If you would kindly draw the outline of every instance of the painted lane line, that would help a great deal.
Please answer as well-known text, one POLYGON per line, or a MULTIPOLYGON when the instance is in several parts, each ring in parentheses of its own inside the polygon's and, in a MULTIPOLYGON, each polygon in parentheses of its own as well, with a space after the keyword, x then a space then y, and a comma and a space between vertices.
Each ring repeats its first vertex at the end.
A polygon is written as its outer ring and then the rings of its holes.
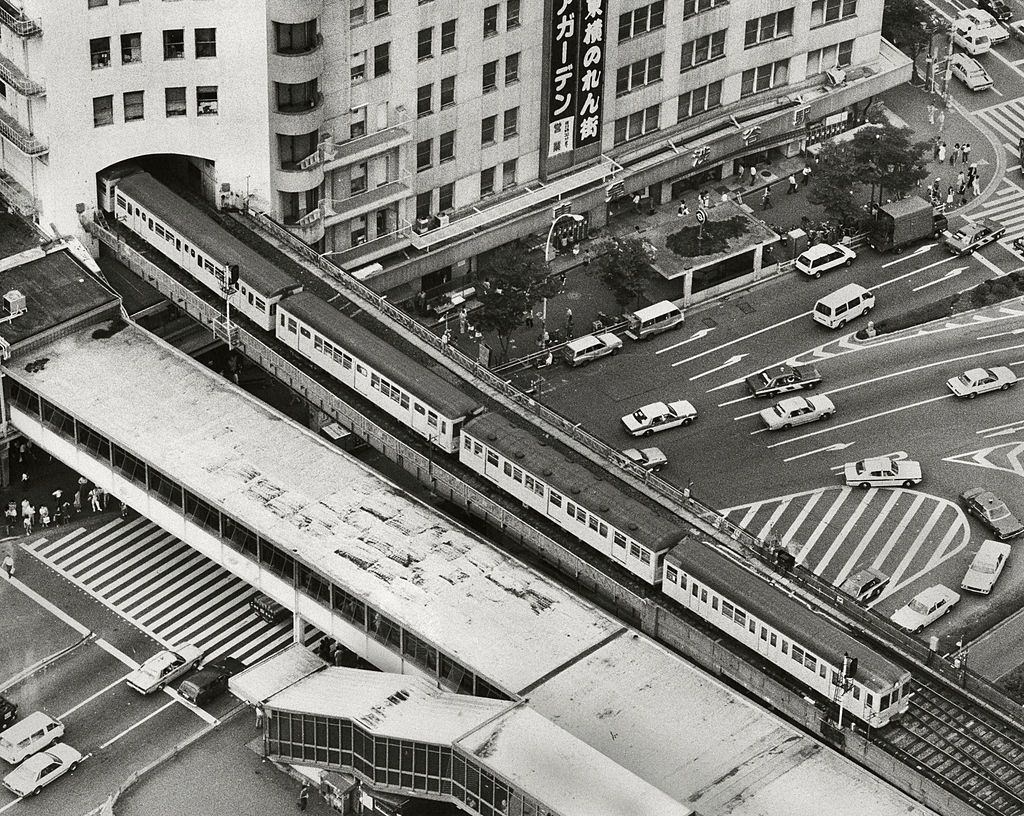
POLYGON ((83 636, 91 634, 91 630, 86 626, 75 619, 41 595, 33 590, 16 577, 5 579, 33 601, 83 636))
POLYGON ((976 435, 983 435, 991 432, 1018 425, 1023 421, 1021 420, 1014 420, 1014 421, 976 431, 976 435))
POLYGON ((709 328, 700 329, 687 339, 662 349, 657 350, 654 354, 659 355, 680 347, 696 340, 701 339, 707 335, 717 327, 711 327, 709 328))
MULTIPOLYGON (((909 525, 926 499, 926 494, 916 494, 911 505, 900 520, 879 552, 871 566, 876 569, 881 569, 886 559, 903 536, 904 531, 909 525)), ((911 491, 902 491, 909 496, 911 491)))
POLYGON ((812 533, 805 541, 796 559, 798 563, 803 564, 812 549, 828 527, 832 520, 836 515, 852 492, 849 488, 842 488, 840 492, 819 523, 812 533))
MULTIPOLYGON (((724 402, 717 405, 720 408, 739 403, 755 399, 754 395, 748 395, 724 402)), ((716 388, 708 390, 707 394, 714 390, 719 390, 716 388)))
POLYGON ((938 565, 957 555, 968 546, 970 538, 969 526, 964 519, 949 532, 953 536, 962 531, 960 543, 951 551, 943 553, 933 565, 930 560, 924 568, 900 582, 892 582, 884 593, 870 605, 872 607, 890 597, 929 573, 938 565))
POLYGON ((997 438, 995 437, 1013 435, 1022 431, 1024 431, 1024 423, 1015 427, 1009 428, 1004 430, 991 433, 984 436, 983 438, 988 439, 997 438))
MULTIPOLYGON (((901 498, 901 494, 897 492, 891 492, 881 511, 876 513, 873 521, 853 550, 847 557, 847 562, 838 573, 833 585, 840 586, 857 566, 864 552, 877 534, 879 529, 886 520, 893 507, 901 498)), ((878 489, 872 488, 865 492, 868 494, 878 493, 878 489)))
POLYGON ((925 244, 918 248, 913 252, 907 255, 881 265, 883 269, 887 268, 913 258, 918 255, 922 254, 929 251, 938 244, 925 244))
MULTIPOLYGON (((694 381, 726 368, 730 367, 742 361, 749 354, 745 353, 730 357, 726 362, 716 367, 696 375, 690 377, 689 380, 694 381)), ((671 364, 675 367, 678 363, 671 364)))
POLYGON ((865 512, 875 491, 869 490, 866 496, 862 498, 835 538, 818 564, 812 568, 815 574, 820 576, 828 566, 840 548, 845 545, 846 541, 853 529, 865 512))
POLYGON ((838 443, 825 447, 792 456, 783 460, 786 463, 809 456, 820 453, 841 451, 856 444, 854 441, 849 443, 838 443))
POLYGON ((807 311, 738 338, 721 344, 717 346, 672 364, 673 367, 684 364, 721 350, 728 347, 760 335, 798 320, 812 316, 812 311, 807 311))
POLYGON ((970 267, 960 267, 946 272, 942 277, 913 288, 910 291, 917 292, 943 282, 954 277, 958 276, 970 267))
POLYGON ((965 533, 969 539, 969 525, 966 518, 963 513, 959 508, 951 504, 950 506, 957 517, 956 523, 949 526, 947 532, 940 543, 936 548, 926 564, 926 569, 930 569, 938 565, 944 559, 946 549, 954 537, 959 533, 965 533))
POLYGON ((1002 277, 1010 273, 1001 269, 983 255, 977 252, 972 254, 976 259, 995 273, 997 277, 1002 277))
POLYGON ((770 449, 790 444, 857 424, 915 408, 942 400, 954 398, 952 394, 944 395, 901 406, 871 415, 853 420, 818 431, 808 433, 798 437, 781 441, 767 446, 770 449))
POLYGON ((104 687, 66 711, 57 718, 64 722, 69 716, 89 703, 122 684, 125 678, 121 677, 113 681, 104 687))
POLYGON ((97 645, 109 654, 134 671, 139 668, 140 664, 136 661, 115 647, 103 638, 99 638, 96 642, 97 645))
POLYGON ((1019 329, 1016 329, 989 335, 978 336, 976 340, 986 340, 1011 335, 1017 335, 1024 334, 1024 327, 1019 329))
POLYGON ((99 746, 99 750, 104 750, 150 720, 176 704, 176 701, 172 699, 165 704, 112 738, 99 746))

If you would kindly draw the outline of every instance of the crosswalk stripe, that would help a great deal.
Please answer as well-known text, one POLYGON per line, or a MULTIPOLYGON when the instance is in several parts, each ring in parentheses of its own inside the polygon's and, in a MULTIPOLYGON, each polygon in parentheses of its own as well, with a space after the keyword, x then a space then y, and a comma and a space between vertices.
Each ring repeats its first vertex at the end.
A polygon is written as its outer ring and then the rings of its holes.
POLYGON ((124 564, 122 559, 144 544, 148 539, 156 534, 146 528, 140 527, 135 529, 127 530, 124 535, 111 534, 97 539, 85 547, 77 548, 62 559, 63 566, 71 574, 83 580, 88 580, 82 573, 95 571, 97 564, 111 569, 113 573, 124 564), (105 557, 98 561, 96 557, 97 553, 105 553, 105 557), (117 547, 116 555, 110 552, 111 545, 117 547))
POLYGON ((228 583, 211 588, 196 598, 190 598, 192 604, 170 616, 169 622, 165 625, 168 632, 181 638, 197 630, 209 619, 210 613, 215 612, 217 618, 236 608, 247 608, 247 601, 252 593, 252 588, 245 585, 240 586, 234 582, 228 583))
POLYGON ((951 526, 943 538, 938 547, 936 547, 931 557, 926 564, 926 569, 930 569, 939 564, 949 556, 946 551, 954 537, 965 532, 964 528, 968 528, 966 537, 969 541, 969 528, 966 519, 961 519, 960 523, 951 526))
POLYGON ((794 521, 784 534, 779 538, 782 544, 787 545, 793 538, 796 532, 800 528, 819 500, 824 493, 820 491, 813 494, 807 503, 801 510, 794 521))
POLYGON ((780 502, 778 506, 761 529, 757 536, 758 538, 763 539, 767 536, 779 519, 790 505, 788 502, 780 502))
POLYGON ((97 589, 115 598, 120 588, 138 574, 147 570, 150 566, 149 559, 159 551, 164 542, 168 540, 168 534, 159 529, 133 543, 126 551, 117 553, 115 565, 108 563, 95 564, 88 569, 75 574, 84 581, 96 580, 97 589), (102 580, 98 580, 102 574, 102 580))
POLYGON ((83 547, 97 537, 102 538, 111 530, 123 524, 123 520, 118 518, 76 540, 76 534, 85 533, 85 528, 80 527, 63 538, 57 540, 39 551, 41 555, 48 558, 54 553, 67 546, 74 540, 76 548, 83 547))
POLYGON ((882 524, 886 521, 894 506, 900 501, 904 494, 893 491, 888 497, 881 511, 877 513, 872 523, 848 557, 846 563, 833 581, 834 586, 839 586, 857 566, 858 562, 866 549, 874 538, 882 524))
POLYGON ((150 576, 150 581, 145 593, 136 593, 134 597, 127 599, 123 602, 124 609, 134 615, 138 615, 141 609, 147 607, 153 599, 167 593, 169 587, 181 588, 202 568, 210 563, 202 554, 190 549, 180 551, 164 565, 163 570, 155 570, 150 576))
POLYGON ((821 575, 827 567, 841 546, 845 544, 849 535, 877 494, 877 489, 872 488, 867 491, 857 505, 829 548, 813 570, 816 575, 821 575))
POLYGON ((746 529, 762 505, 759 503, 755 503, 749 507, 746 513, 738 524, 739 527, 746 529))
POLYGON ((174 537, 161 537, 152 542, 147 551, 140 554, 140 558, 148 558, 126 573, 122 574, 117 581, 107 584, 102 587, 113 599, 122 604, 126 604, 141 593, 145 593, 153 581, 176 563, 179 558, 187 558, 191 556, 191 551, 185 548, 168 549, 167 545, 175 541, 174 537))
POLYGON ((946 505, 938 504, 906 550, 903 558, 895 569, 890 572, 892 582, 898 582, 912 563, 940 518, 947 509, 946 505))
POLYGON ((177 607, 181 601, 178 593, 188 585, 189 589, 198 594, 206 584, 216 579, 225 577, 223 572, 216 563, 206 561, 203 567, 183 576, 178 580, 165 586, 160 593, 153 593, 140 599, 138 604, 132 608, 133 614, 141 620, 150 620, 164 612, 170 607, 177 607))
POLYGON ((797 562, 802 564, 810 551, 827 528, 829 524, 852 492, 849 488, 843 488, 816 528, 805 542, 801 550, 797 556, 797 562))
POLYGON ((902 536, 904 531, 909 525, 918 510, 924 502, 924 494, 917 494, 910 507, 904 514, 876 557, 872 565, 876 569, 881 569, 886 559, 902 536))

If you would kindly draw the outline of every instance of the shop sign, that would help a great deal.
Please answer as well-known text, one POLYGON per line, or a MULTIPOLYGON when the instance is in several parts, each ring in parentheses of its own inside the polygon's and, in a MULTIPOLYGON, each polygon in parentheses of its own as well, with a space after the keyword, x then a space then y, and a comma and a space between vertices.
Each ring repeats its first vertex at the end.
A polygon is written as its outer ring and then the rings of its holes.
POLYGON ((551 27, 551 64, 550 69, 548 158, 600 142, 604 76, 606 0, 553 0, 551 27))

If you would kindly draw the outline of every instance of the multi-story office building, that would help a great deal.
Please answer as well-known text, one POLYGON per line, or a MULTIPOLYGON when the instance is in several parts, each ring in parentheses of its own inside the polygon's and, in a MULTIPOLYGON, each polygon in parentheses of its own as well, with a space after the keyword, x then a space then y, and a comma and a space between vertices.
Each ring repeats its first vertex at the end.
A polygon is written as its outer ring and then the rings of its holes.
POLYGON ((321 0, 0 0, 0 191, 43 223, 74 230, 77 205, 96 206, 96 175, 121 161, 156 159, 219 204, 250 201, 378 289, 405 296, 466 274, 481 251, 548 227, 556 201, 602 224, 618 196, 639 193, 657 204, 751 163, 798 152, 807 140, 843 127, 852 107, 909 78, 910 61, 880 37, 882 0, 321 0))

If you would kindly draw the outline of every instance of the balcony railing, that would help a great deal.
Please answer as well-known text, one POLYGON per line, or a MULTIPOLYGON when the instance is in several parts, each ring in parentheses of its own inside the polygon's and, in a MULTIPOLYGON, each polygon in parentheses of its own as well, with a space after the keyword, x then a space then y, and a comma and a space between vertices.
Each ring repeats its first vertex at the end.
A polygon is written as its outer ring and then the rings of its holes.
POLYGON ((45 94, 45 86, 29 78, 11 61, 0 55, 0 80, 20 94, 25 97, 36 96, 45 94))
POLYGON ((22 37, 31 37, 42 33, 41 21, 37 19, 30 19, 25 16, 23 11, 14 8, 5 2, 0 2, 0 23, 9 29, 16 35, 22 37))
POLYGON ((23 126, 3 111, 0 111, 0 134, 22 152, 29 156, 38 156, 48 152, 48 146, 43 142, 25 130, 23 126))
POLYGON ((6 201, 10 205, 24 216, 33 217, 39 210, 39 204, 32 194, 12 179, 0 173, 0 194, 6 201))

